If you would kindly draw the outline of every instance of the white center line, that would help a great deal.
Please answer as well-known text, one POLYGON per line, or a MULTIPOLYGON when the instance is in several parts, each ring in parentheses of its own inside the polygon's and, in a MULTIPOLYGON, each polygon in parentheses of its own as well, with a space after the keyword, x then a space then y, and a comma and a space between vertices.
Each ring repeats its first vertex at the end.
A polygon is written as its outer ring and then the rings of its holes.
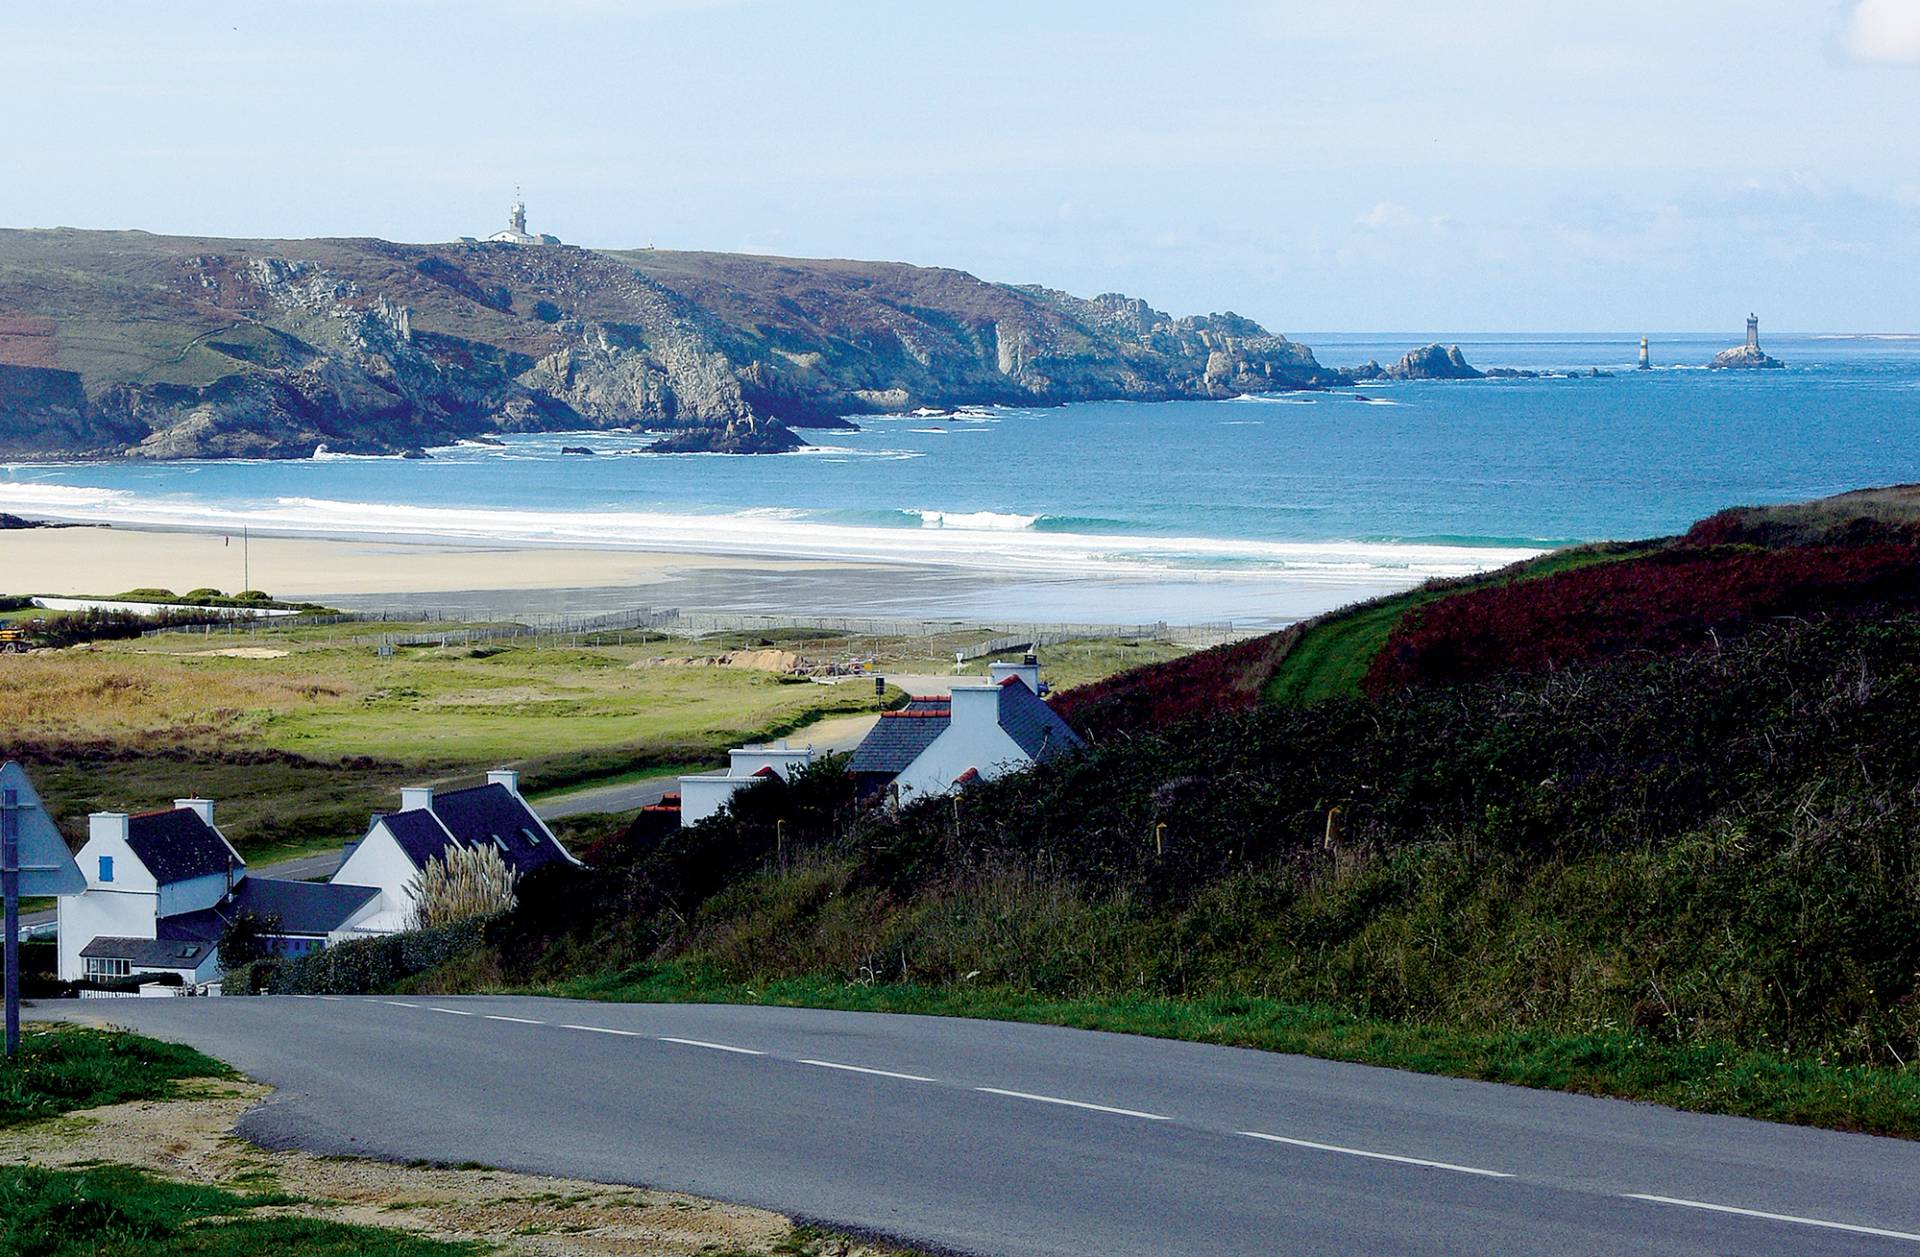
POLYGON ((666 1036, 658 1036, 659 1041, 751 1056, 764 1056, 765 1052, 712 1042, 666 1036))
POLYGON ((469 1016, 476 1015, 471 1012, 436 1006, 431 1006, 429 1010, 434 1012, 452 1015, 469 1016))
POLYGON ((1624 1198, 1792 1224, 1861 1234, 1920 1243, 1920 1234, 1756 1210, 1657 1195, 1626 1193, 1624 1198))
POLYGON ((412 1003, 390 1000, 381 1000, 382 1003, 392 1006, 413 1009, 417 1009, 422 1006, 412 1003))
POLYGON ((815 1059, 801 1059, 800 1064, 830 1069, 916 1082, 934 1082, 935 1078, 905 1073, 815 1059))
POLYGON ((325 995, 320 995, 315 998, 329 1002, 341 1002, 341 997, 325 995))
POLYGON ((1515 1176, 1509 1173, 1431 1160, 1357 1149, 1252 1131, 1239 1131, 1240 1135, 1254 1139, 1298 1147, 1358 1157, 1494 1178, 1510 1178, 1515 1176))
POLYGON ((484 1019, 530 1025, 545 1025, 543 1021, 525 1018, 502 1015, 486 1014, 484 1019))
POLYGON ((1150 1120, 1157 1121, 1169 1121, 1168 1116, 1056 1097, 988 1087, 975 1087, 975 1091, 996 1095, 1150 1120))
POLYGON ((569 1029, 629 1037, 642 1037, 636 1032, 594 1026, 565 1023, 560 1027, 569 1029))

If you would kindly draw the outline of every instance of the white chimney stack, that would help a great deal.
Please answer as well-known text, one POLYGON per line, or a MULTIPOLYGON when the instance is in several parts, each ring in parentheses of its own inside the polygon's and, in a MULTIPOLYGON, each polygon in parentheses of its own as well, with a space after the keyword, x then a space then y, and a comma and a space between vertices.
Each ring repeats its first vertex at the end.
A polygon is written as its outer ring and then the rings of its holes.
POLYGON ((129 814, 122 812, 100 812, 89 815, 89 840, 116 840, 124 843, 129 837, 129 814))
POLYGON ((1040 686, 1040 669, 1036 654, 1029 653, 1018 663, 1001 661, 992 663, 990 667, 990 675, 993 682, 999 683, 1010 677, 1017 677, 1038 695, 1040 686))
POLYGON ((954 684, 951 689, 951 727, 957 730, 981 729, 999 724, 1000 686, 992 683, 954 684))
POLYGON ((516 770, 504 769, 497 769, 488 772, 486 776, 487 785, 503 786, 509 793, 519 796, 519 774, 516 770))
POLYGON ((400 810, 404 812, 426 810, 431 810, 434 796, 433 788, 429 786, 409 786, 401 788, 401 803, 400 810))
POLYGON ((204 823, 210 827, 214 826, 214 813, 215 805, 213 800, 197 797, 174 800, 175 809, 187 809, 196 812, 204 823))

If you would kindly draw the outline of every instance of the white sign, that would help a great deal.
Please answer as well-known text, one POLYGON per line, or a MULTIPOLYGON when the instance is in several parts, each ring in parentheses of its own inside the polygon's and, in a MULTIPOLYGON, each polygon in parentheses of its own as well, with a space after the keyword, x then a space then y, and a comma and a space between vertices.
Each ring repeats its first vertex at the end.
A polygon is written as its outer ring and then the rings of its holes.
POLYGON ((18 837, 20 876, 19 893, 24 897, 78 894, 86 889, 85 879, 54 823, 48 815, 24 770, 16 762, 8 761, 0 765, 0 805, 11 803, 8 814, 18 837))

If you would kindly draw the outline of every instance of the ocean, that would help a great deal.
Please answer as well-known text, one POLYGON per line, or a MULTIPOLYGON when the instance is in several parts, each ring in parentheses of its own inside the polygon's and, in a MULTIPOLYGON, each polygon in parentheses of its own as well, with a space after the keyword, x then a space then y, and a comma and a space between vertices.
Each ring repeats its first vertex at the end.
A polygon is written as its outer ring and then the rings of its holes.
POLYGON ((1429 339, 1458 344, 1475 366, 1610 371, 1605 378, 1416 382, 1213 402, 1091 403, 1055 408, 984 408, 956 418, 858 416, 859 432, 806 432, 815 448, 782 456, 652 455, 645 437, 607 433, 507 436, 504 445, 437 448, 429 461, 329 456, 303 461, 0 466, 0 511, 71 519, 277 533, 603 547, 889 563, 977 576, 1000 593, 925 610, 1056 619, 1283 620, 1435 576, 1468 573, 1566 543, 1671 533, 1724 506, 1798 499, 1920 478, 1920 338, 1801 335, 1763 337, 1785 371, 1710 373, 1702 365, 1737 335, 1652 334, 1653 371, 1634 370, 1639 335, 1435 335, 1410 333, 1299 335, 1329 366, 1391 360, 1429 339), (595 456, 561 455, 562 445, 589 445, 595 456))

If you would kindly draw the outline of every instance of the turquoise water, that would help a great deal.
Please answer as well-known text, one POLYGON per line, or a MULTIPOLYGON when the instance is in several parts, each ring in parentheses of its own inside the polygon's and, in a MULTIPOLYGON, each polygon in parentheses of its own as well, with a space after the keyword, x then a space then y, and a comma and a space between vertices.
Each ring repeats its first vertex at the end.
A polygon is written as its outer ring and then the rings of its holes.
MULTIPOLYGON (((1290 579, 1355 587, 1473 569, 1551 544, 1672 532, 1725 505, 1799 499, 1866 485, 1920 480, 1920 340, 1768 335, 1764 347, 1790 364, 1781 372, 1711 373, 1699 368, 1728 336, 1653 336, 1656 371, 1633 371, 1638 336, 1454 336, 1475 365, 1614 370, 1612 378, 1414 383, 1226 402, 1098 403, 1051 409, 993 409, 963 420, 863 416, 859 432, 808 434, 819 448, 787 457, 650 456, 643 436, 512 437, 505 449, 471 446, 435 451, 431 462, 342 457, 298 462, 10 466, 0 471, 0 509, 97 519, 322 533, 442 537, 898 560, 1006 572, 1290 579), (594 458, 559 455, 559 446, 584 443, 601 452, 594 458)), ((1301 335, 1329 365, 1391 360, 1430 335, 1301 335)))

